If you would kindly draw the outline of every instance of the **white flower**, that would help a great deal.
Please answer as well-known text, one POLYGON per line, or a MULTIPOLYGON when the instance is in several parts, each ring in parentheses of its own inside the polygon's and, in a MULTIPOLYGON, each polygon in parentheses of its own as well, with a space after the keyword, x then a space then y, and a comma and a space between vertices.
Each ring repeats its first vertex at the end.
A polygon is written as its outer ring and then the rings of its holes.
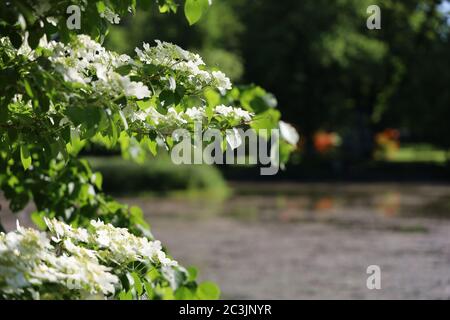
POLYGON ((216 113, 224 116, 227 117, 231 115, 232 115, 233 111, 233 107, 222 105, 218 105, 220 106, 216 106, 215 111, 216 113))
POLYGON ((217 88, 223 96, 227 92, 225 91, 233 89, 232 88, 231 82, 230 80, 223 72, 219 71, 213 71, 212 74, 214 80, 217 88))
POLYGON ((233 128, 229 130, 226 130, 226 139, 232 150, 233 150, 239 147, 242 143, 242 138, 239 133, 238 129, 234 128, 233 128))
POLYGON ((165 117, 164 118, 164 122, 165 122, 169 125, 177 125, 186 124, 187 122, 183 117, 183 112, 178 113, 172 106, 171 108, 169 108, 165 117))
POLYGON ((47 22, 54 26, 57 26, 59 21, 58 18, 54 17, 46 17, 47 22))
POLYGON ((169 90, 174 91, 175 91, 176 87, 176 82, 174 77, 169 77, 169 90))
POLYGON ((139 238, 129 233, 126 229, 120 228, 116 228, 109 224, 105 224, 99 221, 92 220, 91 224, 95 229, 96 236, 94 238, 94 242, 98 245, 107 249, 110 253, 110 260, 122 263, 127 263, 133 261, 148 261, 154 263, 158 262, 163 265, 176 266, 176 262, 167 258, 162 250, 161 243, 158 241, 150 241, 145 238, 139 238))
POLYGON ((0 233, 0 297, 15 297, 28 294, 35 298, 44 293, 59 299, 59 287, 77 291, 81 293, 110 295, 114 293, 116 288, 120 286, 119 279, 115 273, 122 274, 124 269, 133 262, 141 262, 152 268, 160 268, 165 279, 173 284, 176 290, 176 282, 172 283, 175 270, 183 271, 176 261, 169 258, 162 249, 161 243, 133 235, 127 229, 114 227, 99 220, 91 222, 91 229, 86 229, 72 227, 55 219, 44 219, 49 229, 49 235, 38 231, 17 226, 17 230, 8 234, 0 233), (54 245, 48 240, 50 235, 54 245), (45 286, 52 283, 53 287, 45 286))
POLYGON ((120 19, 119 15, 113 12, 110 8, 106 7, 104 11, 101 14, 100 12, 100 17, 104 18, 110 22, 112 24, 118 24, 120 23, 120 19))
MULTIPOLYGON (((94 251, 76 245, 71 238, 67 238, 63 241, 64 249, 61 253, 56 253, 55 248, 51 244, 46 234, 35 230, 22 228, 18 225, 17 230, 6 234, 0 234, 0 246, 2 254, 0 256, 0 296, 7 297, 9 293, 14 296, 24 294, 28 292, 34 297, 40 297, 32 286, 38 285, 40 289, 45 290, 44 284, 50 283, 56 285, 88 292, 107 294, 114 293, 115 287, 119 282, 118 276, 110 273, 109 268, 100 264, 94 251)), ((55 220, 45 221, 59 234, 76 236, 80 231, 55 220)), ((58 288, 47 293, 57 296, 58 288)))
POLYGON ((69 225, 59 221, 55 219, 49 219, 44 216, 44 221, 51 232, 56 236, 55 239, 62 239, 67 237, 83 242, 88 242, 88 233, 86 229, 82 228, 73 228, 69 225))
POLYGON ((141 61, 150 64, 168 66, 172 65, 176 65, 183 62, 190 62, 192 66, 197 66, 204 65, 204 63, 200 56, 183 49, 176 45, 167 42, 163 42, 159 40, 155 40, 157 47, 152 47, 147 43, 143 43, 143 51, 138 48, 135 49, 136 52, 141 61))
POLYGON ((53 41, 48 43, 43 43, 42 46, 48 49, 53 53, 49 59, 55 64, 55 70, 63 75, 65 81, 74 82, 91 85, 93 89, 101 94, 106 94, 114 96, 122 94, 129 97, 135 97, 139 100, 150 96, 151 94, 147 86, 140 82, 131 81, 128 76, 123 76, 115 72, 116 68, 133 63, 132 60, 128 55, 119 55, 108 51, 99 44, 86 35, 79 35, 74 42, 68 45, 53 41))
MULTIPOLYGON (((147 43, 143 43, 143 50, 136 48, 135 50, 141 62, 167 68, 173 71, 177 74, 177 82, 191 90, 200 90, 208 86, 215 87, 223 94, 232 87, 230 79, 226 77, 224 73, 217 71, 209 72, 204 68, 205 63, 199 55, 183 49, 176 45, 169 43, 156 40, 157 45, 152 47, 147 43)), ((171 79, 169 79, 169 90, 175 90, 175 85, 171 79)))
POLYGON ((252 114, 247 111, 240 108, 231 107, 231 106, 220 105, 215 107, 215 113, 222 116, 227 117, 234 118, 232 119, 248 122, 252 120, 252 114))
POLYGON ((56 69, 62 73, 65 81, 82 83, 83 84, 89 83, 90 82, 90 78, 85 78, 79 73, 77 69, 68 67, 70 68, 61 69, 63 68, 60 68, 56 69))
POLYGON ((203 107, 194 107, 186 109, 185 113, 188 118, 195 121, 201 121, 205 116, 205 108, 203 107))
POLYGON ((95 68, 97 77, 101 80, 106 81, 108 81, 107 73, 108 71, 105 65, 104 65, 100 63, 94 63, 93 66, 95 68))
POLYGON ((282 138, 288 142, 289 144, 294 145, 294 146, 298 144, 300 138, 298 133, 294 127, 286 122, 280 121, 279 124, 280 133, 282 138))
POLYGON ((240 108, 234 108, 235 115, 239 118, 241 118, 245 121, 248 122, 252 120, 252 114, 248 113, 250 112, 244 110, 240 108))
POLYGON ((127 77, 120 77, 120 82, 126 95, 129 96, 135 96, 136 98, 140 100, 151 96, 151 94, 147 86, 146 86, 141 82, 136 82, 132 81, 127 77))
POLYGON ((97 232, 97 238, 96 240, 98 245, 99 245, 106 248, 110 245, 110 239, 108 234, 106 230, 100 230, 98 231, 97 232))

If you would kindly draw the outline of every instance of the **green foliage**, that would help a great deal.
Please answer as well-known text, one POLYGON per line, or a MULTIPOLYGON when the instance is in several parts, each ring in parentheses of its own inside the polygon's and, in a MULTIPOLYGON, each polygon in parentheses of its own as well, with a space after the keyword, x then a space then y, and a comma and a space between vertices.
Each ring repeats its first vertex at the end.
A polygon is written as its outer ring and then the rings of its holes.
POLYGON ((185 13, 186 17, 189 22, 190 25, 192 25, 199 21, 202 16, 207 9, 209 5, 208 4, 208 0, 186 0, 184 8, 185 13))
POLYGON ((424 163, 424 162, 429 163, 445 164, 450 158, 450 153, 446 150, 436 148, 431 145, 427 144, 404 144, 395 152, 390 156, 388 160, 392 162, 409 163, 419 162, 424 163))
POLYGON ((199 285, 197 289, 196 293, 199 299, 208 300, 215 300, 219 298, 220 296, 220 290, 217 286, 217 285, 211 282, 204 282, 199 285))

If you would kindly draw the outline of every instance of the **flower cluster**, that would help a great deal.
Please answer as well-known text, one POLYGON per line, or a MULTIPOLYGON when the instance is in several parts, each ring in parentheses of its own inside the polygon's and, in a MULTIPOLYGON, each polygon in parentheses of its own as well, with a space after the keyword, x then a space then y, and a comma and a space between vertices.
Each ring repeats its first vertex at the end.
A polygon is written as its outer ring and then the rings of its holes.
POLYGON ((121 19, 120 19, 119 15, 113 12, 110 8, 106 7, 103 12, 100 13, 100 17, 101 17, 105 19, 112 24, 119 24, 121 19))
POLYGON ((102 94, 117 95, 123 94, 130 97, 135 97, 139 100, 150 96, 151 94, 147 86, 140 82, 131 81, 129 75, 123 76, 116 72, 117 68, 132 63, 132 59, 125 54, 121 55, 108 51, 98 43, 94 41, 89 37, 81 34, 72 44, 66 45, 60 42, 51 41, 45 47, 51 51, 50 61, 54 63, 56 70, 61 73, 66 81, 77 82, 83 84, 90 84, 94 90, 102 94))
MULTIPOLYGON (((152 95, 147 85, 140 81, 132 81, 130 76, 140 73, 136 71, 126 75, 118 74, 117 69, 124 66, 129 66, 131 70, 139 67, 139 63, 126 55, 119 55, 109 51, 87 36, 81 35, 68 45, 53 41, 47 43, 44 38, 41 42, 41 46, 50 51, 50 60, 54 65, 55 70, 63 75, 66 81, 78 83, 91 86, 94 92, 115 97, 122 95, 140 100, 147 98, 152 95)), ((200 55, 184 50, 176 45, 156 40, 157 45, 152 47, 145 43, 143 50, 136 49, 137 54, 140 62, 165 68, 164 73, 160 78, 163 82, 161 87, 154 86, 161 92, 165 89, 176 90, 177 84, 193 90, 201 90, 211 85, 223 94, 232 87, 230 80, 224 73, 217 71, 207 71, 200 55)), ((201 106, 189 108, 185 111, 177 112, 174 107, 169 107, 166 114, 162 114, 152 107, 145 110, 137 110, 132 104, 128 104, 121 112, 125 123, 139 121, 149 128, 175 128, 194 121, 200 121, 206 118, 205 107, 201 106)), ((213 115, 223 117, 229 120, 247 122, 251 121, 252 114, 242 109, 220 105, 215 108, 213 115)), ((33 57, 34 53, 23 50, 33 57)))
MULTIPOLYGON (((50 59, 49 72, 59 73, 65 81, 72 84, 72 91, 60 96, 56 105, 52 100, 48 117, 52 125, 57 124, 61 127, 71 126, 72 133, 82 140, 89 134, 87 130, 78 126, 79 119, 86 116, 68 112, 74 101, 80 100, 78 105, 83 105, 87 96, 99 108, 95 113, 103 113, 105 117, 97 122, 95 131, 101 126, 105 129, 95 138, 107 137, 119 127, 127 131, 130 136, 137 132, 156 132, 162 143, 177 128, 193 129, 194 122, 202 122, 206 128, 212 121, 222 129, 228 129, 240 124, 250 124, 255 114, 241 108, 225 105, 214 106, 214 103, 232 102, 226 97, 209 101, 203 90, 213 88, 222 93, 231 88, 230 80, 222 72, 208 70, 200 56, 169 43, 158 41, 154 48, 145 43, 143 50, 137 49, 137 58, 108 51, 101 45, 86 35, 78 35, 68 44, 53 41, 47 42, 44 36, 40 41, 39 46, 40 50, 32 50, 25 41, 19 50, 13 49, 6 38, 2 39, 6 47, 12 49, 11 56, 23 55, 28 60, 36 63, 40 54, 50 59), (192 106, 185 97, 192 97, 192 101, 198 100, 198 105, 192 106), (116 129, 107 129, 108 123, 112 126, 114 121, 116 129)), ((32 100, 23 96, 21 105, 32 106, 32 100)), ((132 145, 123 143, 124 148, 132 145)))
POLYGON ((147 43, 144 43, 143 50, 136 48, 136 52, 141 62, 148 64, 167 68, 175 71, 175 77, 168 77, 169 87, 174 90, 177 82, 187 88, 195 90, 200 90, 205 87, 210 86, 218 89, 223 94, 232 88, 230 79, 223 73, 219 71, 209 71, 205 69, 205 63, 199 55, 185 50, 176 45, 169 43, 156 40, 156 46, 152 47, 147 43))
POLYGON ((42 295, 53 298, 51 290, 62 292, 74 290, 79 294, 102 294, 106 295, 114 293, 115 286, 119 281, 118 277, 110 272, 110 268, 100 264, 95 255, 87 254, 70 255, 66 252, 57 255, 57 249, 48 238, 46 234, 32 229, 26 229, 18 226, 16 231, 6 234, 0 233, 0 295, 4 298, 28 298, 39 299, 42 295))
MULTIPOLYGON (((176 128, 181 128, 186 125, 196 122, 201 122, 207 118, 206 107, 194 107, 188 108, 184 111, 178 111, 172 107, 168 109, 166 114, 162 114, 152 107, 145 110, 141 110, 134 112, 132 107, 129 106, 123 110, 124 116, 128 118, 131 122, 140 121, 145 125, 151 123, 158 131, 163 132, 167 129, 172 130, 176 128)), ((253 114, 241 108, 221 105, 214 108, 212 115, 214 117, 221 117, 234 122, 243 123, 252 121, 253 114)))
MULTIPOLYGON (((110 224, 106 224, 99 220, 91 220, 92 229, 90 233, 84 228, 74 228, 66 224, 55 219, 45 219, 50 232, 53 236, 52 241, 59 243, 59 242, 68 240, 98 248, 98 252, 106 250, 108 254, 103 257, 117 264, 126 264, 135 261, 143 261, 154 264, 160 264, 166 266, 177 266, 177 262, 167 258, 162 249, 160 241, 151 241, 146 238, 137 237, 130 233, 124 228, 119 228, 115 227, 110 224)), ((67 250, 71 251, 68 247, 67 250)))
POLYGON ((132 235, 125 228, 117 228, 99 221, 91 221, 91 227, 87 229, 73 227, 55 219, 44 219, 49 229, 49 234, 30 229, 23 228, 18 225, 16 231, 5 234, 0 232, 0 296, 4 298, 30 298, 37 299, 42 297, 61 298, 85 297, 91 295, 112 296, 116 291, 121 289, 119 277, 128 264, 135 262, 142 263, 147 266, 161 269, 161 273, 175 291, 176 285, 174 279, 175 269, 184 270, 173 260, 166 256, 159 241, 153 241, 132 235))
POLYGON ((222 116, 226 118, 230 118, 234 120, 243 121, 248 122, 252 120, 252 114, 240 108, 222 105, 220 105, 215 108, 215 113, 222 116))

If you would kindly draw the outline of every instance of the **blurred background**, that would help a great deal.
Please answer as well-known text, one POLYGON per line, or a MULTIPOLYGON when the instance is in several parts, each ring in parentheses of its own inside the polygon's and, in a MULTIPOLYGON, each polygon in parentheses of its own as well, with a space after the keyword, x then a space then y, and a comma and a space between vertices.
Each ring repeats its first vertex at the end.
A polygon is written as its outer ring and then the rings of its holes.
POLYGON ((196 265, 201 272, 199 278, 216 281, 222 289, 222 298, 247 299, 399 299, 450 299, 450 124, 450 2, 430 0, 291 0, 275 1, 253 0, 214 0, 206 16, 192 28, 188 26, 180 9, 177 15, 138 12, 134 19, 125 20, 111 31, 106 40, 106 47, 129 55, 144 42, 153 43, 155 39, 172 42, 202 55, 207 64, 220 68, 237 84, 257 84, 275 95, 284 120, 293 124, 301 135, 301 141, 287 168, 276 176, 259 176, 259 168, 246 166, 174 166, 166 154, 139 164, 123 160, 117 154, 94 148, 85 155, 104 176, 104 189, 128 204, 142 206, 154 234, 183 265, 196 265), (382 276, 382 290, 369 290, 366 285, 368 265, 380 265, 382 276), (369 16, 365 9, 374 3, 381 7, 381 30, 368 30, 365 23, 369 16))

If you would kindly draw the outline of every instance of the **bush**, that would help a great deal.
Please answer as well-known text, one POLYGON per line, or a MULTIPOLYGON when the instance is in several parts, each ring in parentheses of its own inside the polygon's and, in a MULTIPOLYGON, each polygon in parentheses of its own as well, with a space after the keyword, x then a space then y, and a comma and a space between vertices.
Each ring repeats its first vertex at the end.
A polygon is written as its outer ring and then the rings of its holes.
POLYGON ((88 159, 95 171, 99 171, 103 175, 104 191, 111 193, 121 195, 148 193, 160 195, 167 195, 179 192, 204 195, 206 193, 214 198, 223 198, 227 196, 229 191, 225 181, 217 168, 213 166, 203 165, 174 165, 170 160, 167 155, 162 155, 154 158, 146 160, 143 164, 125 160, 119 156, 105 157, 89 157, 88 159))

